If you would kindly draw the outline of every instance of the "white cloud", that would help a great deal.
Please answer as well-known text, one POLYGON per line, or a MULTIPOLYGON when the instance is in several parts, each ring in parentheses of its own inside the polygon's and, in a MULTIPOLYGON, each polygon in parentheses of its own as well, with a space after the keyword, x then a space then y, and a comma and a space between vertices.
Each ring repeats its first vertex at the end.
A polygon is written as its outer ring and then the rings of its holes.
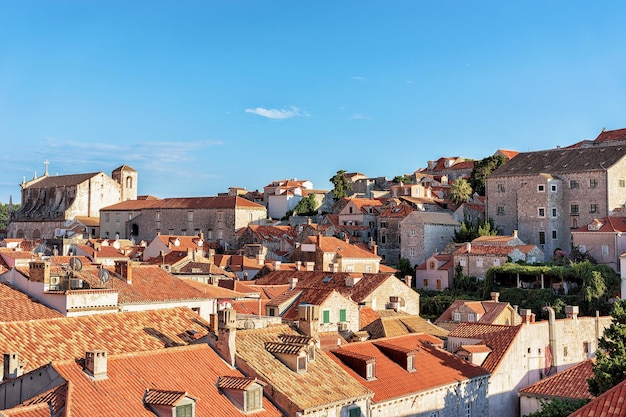
POLYGON ((353 115, 352 113, 351 119, 356 120, 370 120, 371 118, 367 115, 358 113, 354 113, 353 115))
POLYGON ((258 107, 253 109, 249 108, 245 110, 246 113, 250 113, 254 114, 271 119, 285 119, 302 116, 307 116, 306 112, 303 112, 295 106, 291 106, 290 108, 286 109, 269 109, 258 107))
POLYGON ((361 81, 361 82, 365 81, 365 77, 359 76, 352 76, 351 79, 357 81, 361 81))

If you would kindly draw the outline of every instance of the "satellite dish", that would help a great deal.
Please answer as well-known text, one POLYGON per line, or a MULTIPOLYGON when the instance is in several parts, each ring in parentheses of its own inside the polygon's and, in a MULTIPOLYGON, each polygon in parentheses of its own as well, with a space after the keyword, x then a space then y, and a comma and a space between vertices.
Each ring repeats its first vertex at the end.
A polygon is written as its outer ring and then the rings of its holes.
POLYGON ((106 284, 110 279, 110 275, 109 271, 103 268, 100 268, 98 274, 99 280, 101 284, 106 284))
POLYGON ((72 269, 72 270, 79 271, 82 269, 82 261, 79 259, 75 257, 74 257, 70 259, 69 264, 72 269))

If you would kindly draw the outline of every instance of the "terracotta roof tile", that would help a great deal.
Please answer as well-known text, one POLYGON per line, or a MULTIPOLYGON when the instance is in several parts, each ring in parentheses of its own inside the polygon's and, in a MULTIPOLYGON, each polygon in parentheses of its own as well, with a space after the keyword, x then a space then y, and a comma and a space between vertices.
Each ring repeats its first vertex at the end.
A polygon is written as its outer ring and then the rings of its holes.
POLYGON ((493 351, 487 357, 481 366, 492 373, 497 369, 500 363, 520 331, 521 325, 514 326, 500 325, 493 325, 463 322, 448 334, 448 339, 456 337, 456 338, 476 340, 480 340, 477 344, 483 344, 489 347, 493 351))
MULTIPOLYGON (((196 416, 207 416, 226 417, 244 415, 215 385, 220 377, 243 377, 240 372, 230 367, 207 345, 201 344, 163 350, 129 354, 109 355, 107 359, 107 378, 95 381, 85 377, 81 361, 71 361, 53 362, 53 366, 61 376, 72 383, 72 401, 70 407, 72 415, 84 417, 96 417, 102 415, 102 410, 107 410, 108 415, 123 416, 154 416, 153 412, 144 405, 144 397, 147 389, 151 400, 155 396, 168 405, 176 404, 176 399, 185 394, 196 399, 196 416)), ((282 415, 267 398, 263 400, 263 411, 254 412, 255 416, 265 417, 282 415)))
POLYGON ((110 354, 151 350, 188 344, 192 340, 185 336, 186 330, 193 330, 203 334, 208 334, 209 324, 190 309, 181 307, 140 312, 116 313, 94 315, 78 317, 49 319, 6 323, 0 324, 0 351, 5 352, 16 352, 26 363, 25 371, 29 371, 53 360, 74 359, 83 357, 86 351, 94 349, 107 350, 110 354))
POLYGON ((217 384, 218 388, 228 389, 243 390, 247 389, 249 387, 254 383, 258 383, 264 385, 266 385, 255 378, 248 377, 228 376, 222 376, 218 378, 217 384))
POLYGON ((626 417, 626 407, 624 404, 626 397, 626 380, 600 395, 567 417, 626 417))
POLYGON ((155 389, 148 389, 144 395, 144 401, 146 404, 155 405, 175 406, 177 403, 187 395, 187 393, 182 391, 161 390, 155 389))
POLYGON ((380 402, 402 397, 436 388, 443 385, 450 384, 476 377, 488 376, 488 372, 484 369, 461 359, 445 351, 430 344, 431 336, 420 334, 411 335, 385 339, 383 343, 376 341, 357 342, 344 345, 339 349, 330 351, 329 355, 359 382, 366 387, 374 392, 373 402, 380 402), (375 358, 375 379, 367 380, 342 360, 339 356, 349 354, 364 358, 375 358), (403 364, 396 362, 385 350, 394 348, 400 352, 416 352, 414 364, 416 371, 408 371, 403 364))
POLYGON ((592 368, 593 364, 593 359, 589 359, 534 383, 524 388, 519 391, 520 395, 528 395, 543 398, 550 398, 555 397, 573 399, 579 399, 594 398, 588 390, 588 385, 587 380, 594 376, 592 368))
POLYGON ((6 283, 0 283, 0 322, 26 321, 31 320, 55 318, 64 317, 61 313, 44 305, 40 302, 6 283))
POLYGON ((393 314, 386 317, 380 317, 367 325, 362 327, 363 330, 367 331, 372 339, 378 339, 388 337, 393 337, 407 335, 413 333, 422 333, 431 335, 442 338, 445 338, 449 332, 446 330, 416 315, 397 314, 393 314))
POLYGON ((266 328, 236 332, 237 358, 244 361, 256 374, 258 378, 271 385, 277 394, 289 398, 293 403, 296 410, 306 410, 322 406, 326 404, 366 397, 371 395, 370 391, 353 379, 329 357, 319 352, 314 362, 309 362, 305 373, 296 373, 282 363, 264 348, 265 342, 277 342, 281 334, 299 334, 287 325, 280 325, 266 328))

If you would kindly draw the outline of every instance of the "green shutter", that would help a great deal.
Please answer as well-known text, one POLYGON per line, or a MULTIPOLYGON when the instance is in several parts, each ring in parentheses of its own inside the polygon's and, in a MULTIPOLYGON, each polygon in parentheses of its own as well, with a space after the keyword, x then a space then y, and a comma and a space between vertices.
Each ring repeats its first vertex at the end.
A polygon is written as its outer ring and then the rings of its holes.
POLYGON ((329 323, 330 321, 330 314, 329 310, 324 310, 323 313, 323 323, 329 323))
POLYGON ((349 417, 361 417, 361 409, 359 408, 354 408, 349 410, 349 417))
POLYGON ((345 322, 346 320, 346 311, 345 309, 341 309, 340 312, 340 322, 345 322))

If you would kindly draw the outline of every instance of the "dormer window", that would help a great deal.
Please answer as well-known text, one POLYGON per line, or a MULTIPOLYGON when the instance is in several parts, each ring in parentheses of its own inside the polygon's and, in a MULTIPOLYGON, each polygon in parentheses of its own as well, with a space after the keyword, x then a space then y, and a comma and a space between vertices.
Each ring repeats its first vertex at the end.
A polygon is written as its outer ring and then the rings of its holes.
POLYGON ((461 320, 461 313, 457 311, 456 310, 453 314, 453 321, 458 322, 462 321, 461 320))
POLYGON ((369 380, 375 379, 375 360, 374 362, 368 363, 366 365, 366 373, 365 377, 368 381, 369 380))
POLYGON ((168 417, 172 416, 179 417, 196 417, 195 408, 197 398, 193 397, 182 391, 173 391, 153 389, 149 389, 145 392, 143 402, 159 417, 168 417))
POLYGON ((263 409, 263 388, 266 384, 254 378, 248 377, 226 376, 218 377, 217 386, 236 407, 247 413, 263 409))
POLYGON ((277 359, 292 370, 298 373, 305 373, 307 369, 308 350, 303 344, 274 342, 265 342, 265 349, 273 355, 277 359))

